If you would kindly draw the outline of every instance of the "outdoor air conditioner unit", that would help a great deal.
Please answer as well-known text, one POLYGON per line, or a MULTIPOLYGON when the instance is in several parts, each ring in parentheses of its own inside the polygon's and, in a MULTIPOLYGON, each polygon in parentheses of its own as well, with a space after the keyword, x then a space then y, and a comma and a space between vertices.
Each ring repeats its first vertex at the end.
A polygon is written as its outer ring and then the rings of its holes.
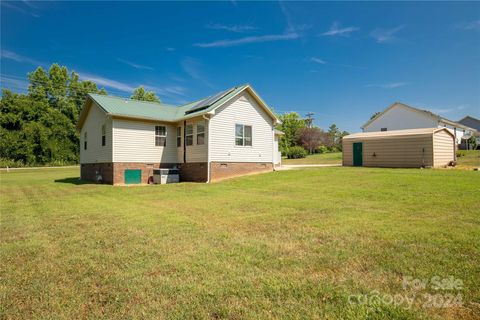
POLYGON ((154 169, 153 172, 153 180, 154 184, 178 183, 179 181, 179 170, 177 169, 154 169))

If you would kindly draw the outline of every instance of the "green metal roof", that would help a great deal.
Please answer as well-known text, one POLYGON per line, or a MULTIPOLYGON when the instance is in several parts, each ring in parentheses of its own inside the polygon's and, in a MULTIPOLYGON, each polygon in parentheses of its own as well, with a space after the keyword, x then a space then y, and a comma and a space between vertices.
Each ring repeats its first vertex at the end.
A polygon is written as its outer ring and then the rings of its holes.
POLYGON ((247 85, 243 85, 234 88, 227 94, 206 108, 193 112, 187 113, 189 110, 200 102, 211 97, 212 96, 183 105, 177 106, 166 104, 153 102, 149 102, 104 95, 94 94, 89 94, 89 97, 94 101, 108 114, 116 116, 122 116, 126 117, 148 119, 172 122, 180 121, 184 119, 198 116, 210 112, 249 86, 247 85))

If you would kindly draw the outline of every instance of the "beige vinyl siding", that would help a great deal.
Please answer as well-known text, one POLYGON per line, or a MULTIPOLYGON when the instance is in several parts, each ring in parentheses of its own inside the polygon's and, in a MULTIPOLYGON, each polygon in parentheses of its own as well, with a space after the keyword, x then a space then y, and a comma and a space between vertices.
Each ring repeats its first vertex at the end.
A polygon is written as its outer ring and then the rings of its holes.
POLYGON ((112 121, 100 107, 94 102, 92 102, 84 123, 80 133, 80 163, 97 163, 112 162, 112 121), (105 125, 106 135, 106 142, 105 146, 102 146, 102 125, 105 125), (84 135, 87 131, 87 150, 84 150, 84 135))
POLYGON ((410 133, 406 130, 405 134, 395 134, 395 132, 386 132, 383 134, 379 132, 369 136, 360 136, 363 134, 357 134, 350 138, 346 137, 343 140, 343 165, 348 166, 353 166, 353 143, 360 142, 363 144, 363 166, 370 167, 419 167, 423 165, 429 167, 436 167, 446 165, 453 157, 454 139, 447 131, 447 129, 433 129, 426 129, 423 133, 415 134, 410 133), (440 160, 434 163, 434 155, 440 160), (449 154, 447 150, 450 150, 449 154))
POLYGON ((255 100, 248 92, 242 92, 239 96, 223 106, 217 109, 214 116, 210 119, 210 153, 211 151, 210 160, 216 162, 273 162, 273 120, 255 100), (252 125, 252 146, 235 146, 235 124, 252 125))
MULTIPOLYGON (((186 146, 186 155, 187 153, 186 162, 208 162, 208 128, 209 122, 202 117, 196 117, 186 121, 187 125, 192 124, 193 126, 193 145, 189 146, 186 146), (197 145, 197 123, 203 122, 205 126, 204 135, 205 137, 203 145, 197 145)), ((183 122, 177 124, 175 127, 181 127, 182 143, 181 147, 177 147, 177 155, 178 163, 183 163, 183 153, 184 149, 183 144, 185 143, 184 136, 184 127, 183 122)), ((175 138, 176 136, 176 130, 175 132, 175 138)))
POLYGON ((449 162, 454 160, 455 147, 452 142, 454 138, 449 134, 443 130, 434 134, 434 166, 437 167, 448 165, 449 162))
POLYGON ((113 118, 113 133, 114 137, 113 152, 113 162, 133 162, 156 163, 177 163, 176 130, 176 125, 159 122, 146 122, 142 121, 113 118), (161 125, 166 126, 167 135, 166 138, 166 146, 155 146, 155 125, 161 125))

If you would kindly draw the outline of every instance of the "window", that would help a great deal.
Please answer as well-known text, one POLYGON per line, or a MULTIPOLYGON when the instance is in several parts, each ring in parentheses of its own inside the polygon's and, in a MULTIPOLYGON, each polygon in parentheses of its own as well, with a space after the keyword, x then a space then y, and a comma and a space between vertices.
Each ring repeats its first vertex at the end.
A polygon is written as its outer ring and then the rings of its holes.
POLYGON ((155 126, 155 146, 166 146, 166 127, 164 126, 155 126))
POLYGON ((181 138, 182 134, 181 133, 182 127, 177 127, 177 147, 181 147, 181 138))
POLYGON ((197 133, 196 131, 197 139, 197 145, 202 145, 204 144, 205 136, 205 124, 203 121, 197 123, 197 133))
POLYGON ((102 141, 101 139, 102 146, 105 146, 106 144, 106 131, 105 124, 103 124, 101 129, 102 131, 102 141))
POLYGON ((237 124, 235 126, 235 145, 238 146, 252 146, 252 126, 237 124))
POLYGON ((87 150, 87 132, 85 132, 84 135, 84 150, 87 150))
POLYGON ((387 131, 387 128, 381 128, 381 131, 387 131))
POLYGON ((191 125, 186 125, 186 131, 185 142, 186 146, 190 146, 193 145, 193 125, 189 124, 191 125))

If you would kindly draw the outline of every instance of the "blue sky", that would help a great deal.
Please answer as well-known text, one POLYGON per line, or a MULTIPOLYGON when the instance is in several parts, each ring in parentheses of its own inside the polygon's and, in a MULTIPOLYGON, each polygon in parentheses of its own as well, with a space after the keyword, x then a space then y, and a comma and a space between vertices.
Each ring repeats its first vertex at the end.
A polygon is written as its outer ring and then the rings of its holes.
POLYGON ((1 2, 1 86, 18 91, 25 90, 25 75, 39 65, 47 66, 56 62, 76 71, 85 79, 90 79, 105 87, 110 94, 128 97, 134 87, 142 85, 156 92, 164 102, 178 104, 197 99, 239 84, 250 83, 268 104, 278 112, 296 111, 302 115, 310 111, 315 113, 316 124, 324 128, 334 122, 343 130, 354 132, 376 111, 380 111, 396 101, 427 109, 455 121, 468 114, 480 118, 480 3, 470 2, 352 2, 158 2, 1 2))

